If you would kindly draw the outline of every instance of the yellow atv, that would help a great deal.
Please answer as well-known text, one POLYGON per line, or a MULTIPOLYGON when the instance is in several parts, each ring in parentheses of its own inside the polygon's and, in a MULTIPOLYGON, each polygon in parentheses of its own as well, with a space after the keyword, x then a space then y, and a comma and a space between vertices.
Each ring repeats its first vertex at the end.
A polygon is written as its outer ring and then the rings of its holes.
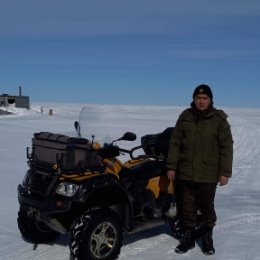
POLYGON ((18 215, 18 226, 24 240, 35 244, 51 242, 60 234, 70 234, 70 250, 72 259, 112 260, 117 258, 120 253, 124 234, 168 222, 173 226, 176 218, 175 205, 172 186, 168 184, 164 163, 166 146, 160 150, 160 145, 164 143, 168 145, 169 136, 172 129, 167 129, 161 134, 142 136, 140 145, 129 150, 121 148, 114 143, 121 141, 134 141, 136 137, 135 133, 127 132, 120 138, 103 144, 92 135, 91 139, 82 138, 80 130, 81 124, 76 121, 75 125, 79 136, 74 137, 46 132, 35 133, 32 139, 32 147, 27 149, 28 164, 29 168, 22 182, 18 187, 18 197, 20 208, 18 215), (123 154, 130 154, 130 159, 124 163, 118 158, 123 154), (144 152, 135 156, 140 149, 144 152))

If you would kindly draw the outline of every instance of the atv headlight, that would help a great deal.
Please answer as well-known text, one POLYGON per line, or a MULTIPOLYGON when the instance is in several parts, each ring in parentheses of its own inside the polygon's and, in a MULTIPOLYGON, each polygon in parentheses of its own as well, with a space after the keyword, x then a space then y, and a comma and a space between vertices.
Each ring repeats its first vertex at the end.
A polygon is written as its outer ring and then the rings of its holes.
POLYGON ((60 183, 56 190, 56 193, 63 196, 69 197, 73 197, 76 193, 79 187, 77 184, 65 182, 61 182, 63 183, 60 183))

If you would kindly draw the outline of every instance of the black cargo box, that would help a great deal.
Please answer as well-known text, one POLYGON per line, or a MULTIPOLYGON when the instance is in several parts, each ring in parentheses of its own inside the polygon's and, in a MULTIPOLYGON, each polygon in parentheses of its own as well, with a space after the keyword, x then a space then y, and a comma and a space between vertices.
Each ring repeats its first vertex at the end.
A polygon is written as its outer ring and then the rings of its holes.
POLYGON ((61 168, 64 170, 83 169, 87 167, 87 160, 90 156, 91 152, 90 146, 90 142, 86 139, 82 138, 75 138, 60 134, 56 134, 48 132, 40 132, 34 134, 34 138, 32 138, 33 157, 36 163, 46 165, 52 166, 58 162, 61 164, 61 168))

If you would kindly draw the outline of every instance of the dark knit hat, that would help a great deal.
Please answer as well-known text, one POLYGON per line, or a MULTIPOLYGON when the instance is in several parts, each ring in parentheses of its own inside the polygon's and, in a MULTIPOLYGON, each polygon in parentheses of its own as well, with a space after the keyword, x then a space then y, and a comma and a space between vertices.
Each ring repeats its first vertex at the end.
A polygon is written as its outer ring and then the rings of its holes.
POLYGON ((209 96, 211 100, 213 99, 213 95, 211 89, 208 85, 204 84, 200 84, 202 85, 197 86, 194 91, 193 95, 193 99, 194 99, 196 95, 201 94, 205 94, 209 96))

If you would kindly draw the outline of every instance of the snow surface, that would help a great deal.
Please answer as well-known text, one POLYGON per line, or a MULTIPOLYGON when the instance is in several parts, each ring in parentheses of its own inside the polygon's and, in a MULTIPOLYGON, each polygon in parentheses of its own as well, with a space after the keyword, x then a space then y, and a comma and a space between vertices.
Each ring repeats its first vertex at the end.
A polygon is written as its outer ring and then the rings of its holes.
MULTIPOLYGON (((214 234, 214 240, 216 251, 215 256, 203 256, 198 244, 194 249, 183 255, 174 254, 174 248, 178 245, 178 241, 172 237, 170 228, 167 224, 134 234, 129 235, 125 238, 119 259, 135 260, 182 259, 199 260, 197 259, 253 260, 260 259, 260 152, 260 109, 223 108, 228 113, 234 139, 234 154, 233 175, 228 185, 217 189, 216 202, 216 208, 218 219, 214 234)), ((30 146, 33 133, 41 131, 50 131, 58 133, 74 134, 73 122, 78 119, 79 113, 83 105, 79 104, 55 104, 46 103, 42 104, 33 104, 31 110, 11 108, 8 109, 18 115, 0 116, 0 177, 0 260, 46 259, 50 260, 69 259, 68 236, 62 236, 52 245, 40 245, 33 251, 33 245, 27 243, 22 240, 16 222, 18 208, 17 193, 17 186, 22 180, 27 168, 26 159, 26 147, 30 146), (53 116, 49 116, 49 109, 53 109, 53 116)), ((184 107, 105 105, 88 105, 89 109, 95 111, 96 108, 103 109, 109 116, 109 126, 105 126, 112 138, 120 137, 126 131, 134 131, 139 137, 134 143, 122 142, 121 146, 128 148, 138 144, 142 135, 150 133, 157 133, 169 126, 173 126, 178 116, 184 107)), ((120 158, 126 160, 127 156, 120 158)))

